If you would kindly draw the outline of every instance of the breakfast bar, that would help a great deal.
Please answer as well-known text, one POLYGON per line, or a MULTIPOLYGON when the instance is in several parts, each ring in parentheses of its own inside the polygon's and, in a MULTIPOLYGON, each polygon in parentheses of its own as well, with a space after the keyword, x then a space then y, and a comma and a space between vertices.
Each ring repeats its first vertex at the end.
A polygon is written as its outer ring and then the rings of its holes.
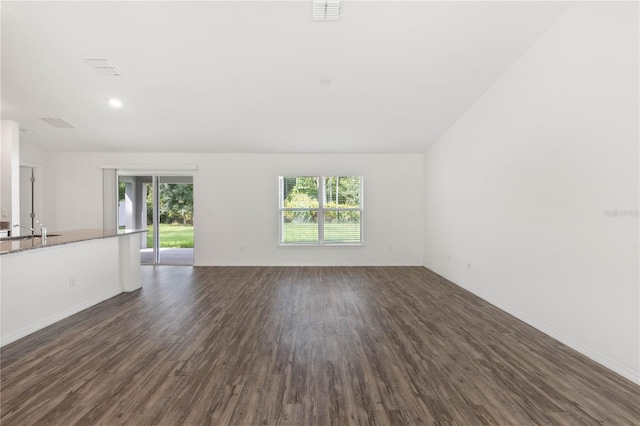
POLYGON ((0 240, 1 329, 0 345, 5 345, 123 292, 131 292, 141 288, 140 263, 140 234, 147 230, 119 230, 85 229, 55 232, 43 239, 38 236, 27 236, 0 240))

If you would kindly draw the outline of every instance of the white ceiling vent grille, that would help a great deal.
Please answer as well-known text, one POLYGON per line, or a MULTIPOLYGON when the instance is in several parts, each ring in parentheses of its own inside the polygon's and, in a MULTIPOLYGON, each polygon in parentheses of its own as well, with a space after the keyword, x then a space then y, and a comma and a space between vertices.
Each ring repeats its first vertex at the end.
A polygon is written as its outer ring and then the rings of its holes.
POLYGON ((313 0, 313 21, 339 21, 341 14, 341 2, 337 0, 313 0))
POLYGON ((67 121, 61 118, 55 117, 36 117, 56 128, 74 128, 76 127, 67 121))
POLYGON ((121 75, 118 69, 112 64, 108 58, 100 57, 86 57, 81 58, 99 74, 107 76, 117 76, 121 75))

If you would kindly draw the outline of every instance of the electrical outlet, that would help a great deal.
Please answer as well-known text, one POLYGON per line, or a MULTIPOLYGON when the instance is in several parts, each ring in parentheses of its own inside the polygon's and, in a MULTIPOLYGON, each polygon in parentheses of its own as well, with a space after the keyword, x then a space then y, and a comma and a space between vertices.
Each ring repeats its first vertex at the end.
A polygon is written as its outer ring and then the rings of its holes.
POLYGON ((4 219, 8 218, 8 210, 6 209, 2 209, 1 212, 1 217, 4 219))
POLYGON ((70 277, 69 280, 69 287, 75 287, 77 284, 77 278, 75 277, 70 277))
POLYGON ((471 270, 471 265, 472 264, 468 263, 468 270, 471 270))

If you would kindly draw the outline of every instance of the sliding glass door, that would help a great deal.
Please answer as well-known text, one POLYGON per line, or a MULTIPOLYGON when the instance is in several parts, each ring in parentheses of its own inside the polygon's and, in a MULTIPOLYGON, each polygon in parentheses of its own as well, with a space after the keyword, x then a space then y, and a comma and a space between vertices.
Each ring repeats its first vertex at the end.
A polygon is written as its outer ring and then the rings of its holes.
POLYGON ((148 233, 141 236, 141 264, 160 264, 193 265, 193 181, 192 176, 163 176, 155 175, 131 176, 119 175, 118 180, 119 193, 118 226, 122 229, 147 229, 148 233))
POLYGON ((194 256, 193 199, 193 185, 191 176, 157 176, 158 198, 157 212, 158 258, 157 263, 183 265, 192 265, 194 256))

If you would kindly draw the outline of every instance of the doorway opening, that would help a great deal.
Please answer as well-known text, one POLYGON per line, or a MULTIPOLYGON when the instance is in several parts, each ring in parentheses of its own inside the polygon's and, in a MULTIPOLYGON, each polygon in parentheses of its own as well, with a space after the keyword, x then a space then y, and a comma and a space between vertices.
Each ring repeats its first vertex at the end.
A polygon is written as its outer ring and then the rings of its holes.
POLYGON ((118 179, 118 229, 148 229, 147 234, 141 234, 141 264, 151 264, 193 265, 194 259, 193 187, 193 176, 171 176, 149 175, 138 176, 120 175, 118 179))
MULTIPOLYGON (((25 227, 32 228, 38 233, 43 223, 40 195, 40 171, 39 167, 28 165, 22 165, 19 167, 20 209, 19 224, 25 227)), ((20 235, 19 229, 14 228, 16 235, 20 235)))

